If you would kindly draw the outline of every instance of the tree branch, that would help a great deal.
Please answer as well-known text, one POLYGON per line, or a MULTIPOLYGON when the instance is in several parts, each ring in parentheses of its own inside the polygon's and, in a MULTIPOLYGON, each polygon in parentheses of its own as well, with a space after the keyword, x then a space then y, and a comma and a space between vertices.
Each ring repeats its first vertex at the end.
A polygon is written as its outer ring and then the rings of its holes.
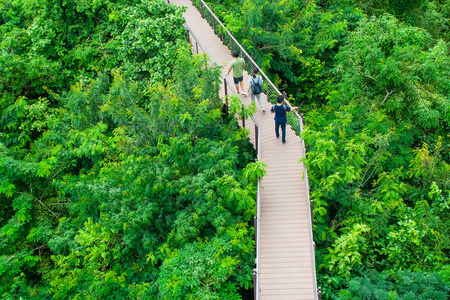
POLYGON ((393 90, 390 92, 389 93, 386 89, 387 94, 384 99, 381 103, 382 105, 388 97, 393 93, 396 91, 394 90, 393 90))
POLYGON ((59 219, 59 217, 51 210, 41 201, 39 199, 35 198, 38 202, 48 210, 58 221, 59 219))
POLYGON ((279 47, 276 45, 271 45, 267 46, 264 46, 258 49, 261 50, 273 48, 279 47))
POLYGON ((368 75, 363 74, 363 76, 367 77, 375 81, 377 80, 373 77, 368 75))
MULTIPOLYGON (((360 183, 360 187, 364 186, 366 183, 372 176, 375 170, 378 168, 378 164, 377 164, 372 171, 365 181, 363 183, 360 183)), ((364 178, 366 173, 365 172, 363 179, 360 181, 363 182, 361 181, 365 179, 364 178)), ((367 173, 368 168, 366 171, 367 173)))

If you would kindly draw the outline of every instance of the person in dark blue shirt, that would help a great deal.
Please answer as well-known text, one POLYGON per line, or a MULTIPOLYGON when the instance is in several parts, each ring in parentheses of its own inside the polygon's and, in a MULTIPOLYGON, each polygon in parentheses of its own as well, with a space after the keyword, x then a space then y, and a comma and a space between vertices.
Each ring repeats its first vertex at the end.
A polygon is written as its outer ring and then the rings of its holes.
POLYGON ((298 107, 293 107, 292 110, 289 106, 283 105, 284 100, 285 100, 283 95, 278 95, 277 100, 277 104, 272 106, 271 111, 271 113, 275 113, 275 118, 274 116, 275 124, 275 129, 276 137, 279 138, 279 128, 281 125, 282 135, 282 142, 285 143, 286 141, 286 125, 287 121, 286 114, 287 112, 292 111, 298 110, 298 107))

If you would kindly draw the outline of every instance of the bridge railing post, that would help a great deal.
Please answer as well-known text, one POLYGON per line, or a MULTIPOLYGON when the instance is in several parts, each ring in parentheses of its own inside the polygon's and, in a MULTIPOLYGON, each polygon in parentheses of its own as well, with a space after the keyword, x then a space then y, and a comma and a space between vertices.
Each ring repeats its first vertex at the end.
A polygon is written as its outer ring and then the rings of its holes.
POLYGON ((201 16, 204 20, 203 2, 201 0, 199 3, 201 16))
POLYGON ((241 127, 245 128, 245 114, 246 116, 244 109, 244 104, 242 104, 242 111, 243 109, 242 116, 242 122, 243 126, 241 127))
POLYGON ((253 64, 254 58, 254 54, 255 53, 251 52, 251 56, 252 62, 251 61, 252 66, 251 70, 252 68, 252 70, 256 67, 254 63, 253 64))
POLYGON ((257 270, 255 269, 253 269, 253 284, 254 296, 254 300, 257 300, 257 290, 256 292, 257 286, 257 270))
MULTIPOLYGON (((213 26, 213 31, 215 35, 216 33, 216 22, 214 17, 212 18, 213 26)), ((213 14, 214 13, 214 9, 212 9, 213 14)))
POLYGON ((255 215, 253 219, 254 227, 255 243, 256 246, 257 236, 257 229, 258 231, 257 224, 257 218, 255 215))
POLYGON ((258 135, 259 128, 255 123, 255 137, 256 149, 257 154, 258 152, 258 142, 259 144, 258 135))
POLYGON ((225 112, 227 116, 229 114, 228 109, 228 87, 227 80, 224 76, 223 81, 224 79, 224 84, 225 100, 225 112))

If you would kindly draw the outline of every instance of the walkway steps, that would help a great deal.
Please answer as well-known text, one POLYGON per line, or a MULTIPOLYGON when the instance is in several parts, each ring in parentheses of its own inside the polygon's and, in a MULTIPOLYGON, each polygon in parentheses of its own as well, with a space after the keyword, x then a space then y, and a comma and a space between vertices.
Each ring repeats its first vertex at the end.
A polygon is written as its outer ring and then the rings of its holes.
MULTIPOLYGON (((261 182, 262 188, 261 192, 260 239, 261 244, 260 259, 260 299, 282 300, 287 299, 315 299, 313 281, 311 244, 308 219, 308 208, 305 184, 303 178, 303 164, 297 164, 302 152, 300 139, 287 125, 287 135, 285 144, 275 137, 273 116, 270 112, 271 104, 267 102, 267 98, 263 94, 265 113, 258 109, 254 115, 261 127, 261 158, 267 165, 267 173, 261 182)), ((187 24, 212 60, 223 67, 222 72, 225 76, 232 58, 230 50, 224 46, 205 20, 201 18, 200 14, 189 0, 172 0, 173 4, 188 7, 184 15, 187 24)), ((254 144, 255 126, 251 120, 247 120, 246 125, 251 133, 251 140, 254 144)), ((244 72, 244 85, 247 92, 249 75, 244 72)), ((250 104, 250 97, 240 96, 245 104, 250 104)), ((232 71, 226 79, 232 83, 232 71)), ((225 93, 223 87, 219 94, 224 97, 225 93)))

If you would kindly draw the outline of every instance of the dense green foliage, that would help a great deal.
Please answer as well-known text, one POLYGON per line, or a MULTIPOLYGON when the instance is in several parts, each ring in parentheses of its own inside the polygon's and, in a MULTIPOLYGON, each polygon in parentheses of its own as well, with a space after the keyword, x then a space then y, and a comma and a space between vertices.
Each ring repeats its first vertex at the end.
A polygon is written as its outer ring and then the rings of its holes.
POLYGON ((450 213, 449 148, 449 82, 445 76, 450 70, 450 58, 445 42, 440 42, 430 48, 430 36, 423 30, 402 25, 392 16, 361 20, 359 28, 350 34, 345 47, 341 48, 336 57, 338 63, 335 69, 340 82, 329 96, 328 105, 312 110, 307 116, 308 128, 303 135, 310 148, 307 163, 313 190, 311 196, 315 201, 316 207, 314 218, 319 222, 315 229, 316 237, 328 248, 322 248, 318 254, 322 262, 318 267, 328 271, 323 278, 329 285, 339 286, 339 279, 350 279, 355 273, 361 276, 369 269, 396 271, 405 269, 426 272, 440 269, 444 264, 448 264, 450 213))
POLYGON ((442 282, 440 278, 433 274, 427 277, 420 273, 415 273, 408 271, 400 271, 397 277, 391 278, 386 272, 378 273, 374 271, 364 278, 358 277, 351 280, 349 284, 349 288, 340 292, 339 297, 344 300, 350 300, 371 299, 375 300, 382 299, 414 300, 437 299, 446 299, 447 291, 446 285, 442 282))
POLYGON ((2 75, 0 79, 1 134, 0 139, 0 298, 8 299, 240 299, 251 286, 254 255, 253 229, 249 224, 255 213, 256 176, 262 176, 262 164, 254 162, 254 151, 247 138, 249 132, 239 128, 234 120, 222 114, 222 103, 218 96, 220 70, 209 66, 204 56, 192 57, 183 26, 182 9, 158 1, 59 1, 5 0, 0 2, 0 66, 2 75))
POLYGON ((212 1, 208 1, 249 52, 253 52, 256 60, 280 89, 287 89, 305 114, 306 129, 302 136, 309 147, 306 162, 311 188, 311 198, 314 202, 314 235, 317 245, 317 259, 318 283, 325 299, 441 299, 449 298, 450 204, 450 38, 449 32, 450 10, 449 1, 429 0, 391 0, 387 1, 367 0, 343 1, 327 0, 305 1, 212 1), (415 285, 414 289, 405 291, 405 285, 415 285))

